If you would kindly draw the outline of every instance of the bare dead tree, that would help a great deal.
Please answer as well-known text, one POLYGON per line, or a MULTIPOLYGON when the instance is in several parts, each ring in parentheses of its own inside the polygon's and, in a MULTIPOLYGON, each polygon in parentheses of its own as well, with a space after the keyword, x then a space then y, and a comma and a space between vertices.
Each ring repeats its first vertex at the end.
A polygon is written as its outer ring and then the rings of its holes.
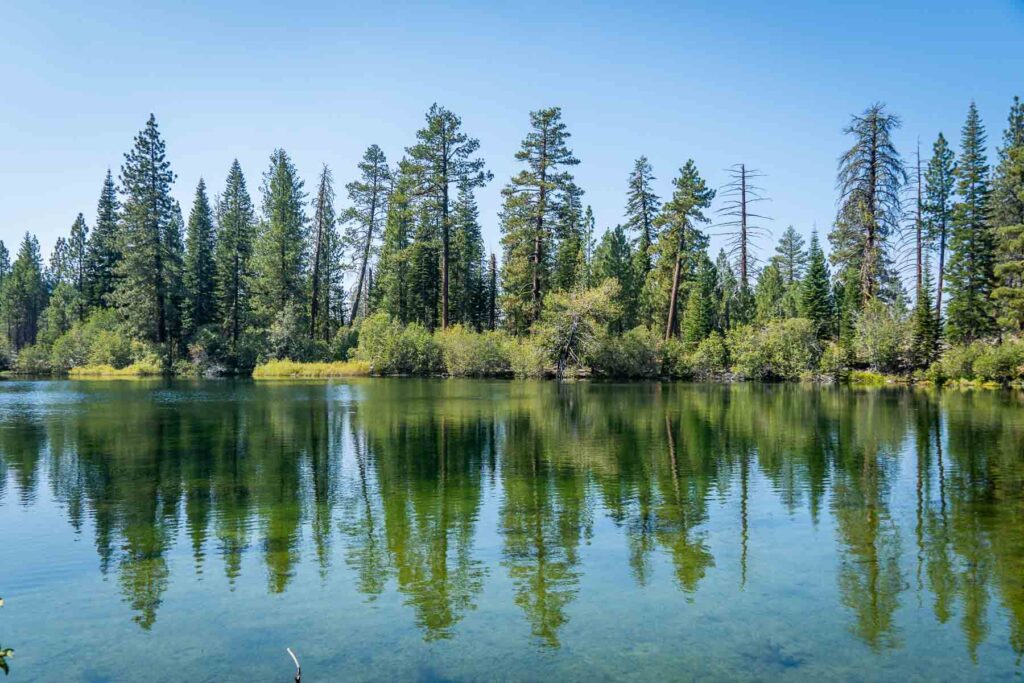
POLYGON ((750 169, 743 162, 725 169, 731 180, 720 188, 718 196, 725 200, 717 214, 724 219, 713 226, 719 234, 727 237, 727 252, 735 261, 738 267, 741 288, 747 289, 758 260, 754 252, 760 241, 769 237, 772 232, 759 221, 772 221, 770 217, 757 213, 753 209, 756 204, 771 201, 765 196, 763 188, 753 183, 766 175, 756 169, 750 169))

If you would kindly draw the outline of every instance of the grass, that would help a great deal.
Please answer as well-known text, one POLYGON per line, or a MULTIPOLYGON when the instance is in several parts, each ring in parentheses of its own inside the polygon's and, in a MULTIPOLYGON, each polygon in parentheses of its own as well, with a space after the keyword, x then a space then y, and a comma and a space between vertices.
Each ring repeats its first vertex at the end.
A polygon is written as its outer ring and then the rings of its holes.
POLYGON ((122 378, 147 377, 156 376, 162 374, 160 367, 150 363, 141 362, 132 364, 123 368, 115 368, 111 365, 101 364, 93 364, 71 368, 68 373, 69 378, 109 378, 113 379, 122 378))
POLYGON ((370 375, 370 363, 363 361, 317 362, 299 362, 288 360, 273 360, 256 367, 251 375, 256 379, 320 378, 347 377, 361 377, 370 375))

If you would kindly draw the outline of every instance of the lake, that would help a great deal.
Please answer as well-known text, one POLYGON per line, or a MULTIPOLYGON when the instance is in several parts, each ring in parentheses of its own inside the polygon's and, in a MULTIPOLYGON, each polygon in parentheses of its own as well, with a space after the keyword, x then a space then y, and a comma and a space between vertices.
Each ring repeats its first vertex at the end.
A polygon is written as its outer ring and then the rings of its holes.
POLYGON ((1024 623, 1024 401, 1015 394, 869 390, 773 385, 609 384, 460 380, 368 379, 316 383, 225 381, 0 382, 0 647, 16 650, 5 662, 11 681, 206 680, 290 681, 295 673, 286 646, 300 658, 305 680, 823 680, 1022 680, 1024 623))

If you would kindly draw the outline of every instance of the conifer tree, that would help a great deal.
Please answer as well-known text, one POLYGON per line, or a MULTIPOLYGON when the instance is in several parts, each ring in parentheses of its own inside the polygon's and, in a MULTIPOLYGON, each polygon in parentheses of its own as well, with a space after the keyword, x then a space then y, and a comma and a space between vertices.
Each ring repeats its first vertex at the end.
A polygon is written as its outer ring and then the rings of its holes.
POLYGON ((113 300, 134 337, 164 346, 168 363, 173 353, 174 333, 179 321, 177 289, 180 285, 182 260, 180 211, 170 193, 175 176, 166 157, 165 144, 160 135, 154 116, 150 116, 145 128, 136 136, 133 149, 125 155, 119 184, 123 194, 120 236, 122 259, 118 262, 113 300))
POLYGON ((633 268, 637 282, 644 282, 653 267, 653 249, 656 235, 654 222, 660 210, 661 200, 653 191, 652 184, 655 179, 651 165, 644 155, 636 160, 628 179, 625 230, 635 239, 634 260, 633 268))
POLYGON ((801 284, 801 298, 800 315, 813 323, 819 339, 827 338, 830 334, 833 316, 833 310, 829 271, 816 231, 812 235, 808 257, 807 273, 801 284))
POLYGON ((237 159, 232 162, 226 181, 225 190, 220 196, 217 208, 217 235, 215 241, 215 294, 217 315, 228 338, 228 362, 236 367, 239 360, 239 342, 243 332, 249 324, 251 305, 250 299, 252 270, 251 265, 256 228, 254 209, 240 164, 237 159))
POLYGON ((88 238, 89 230, 83 215, 79 213, 71 228, 68 243, 68 259, 69 281, 74 292, 74 318, 80 322, 85 320, 89 307, 89 273, 88 238))
POLYGON ((359 165, 360 178, 346 185, 351 206, 344 216, 346 224, 345 243, 355 262, 355 269, 358 274, 349 324, 353 324, 357 316, 363 313, 366 307, 362 298, 363 285, 368 271, 372 266, 377 249, 377 242, 383 233, 388 213, 388 195, 392 180, 385 155, 378 145, 373 144, 366 150, 359 165))
POLYGON ((492 331, 497 328, 498 313, 497 304, 498 295, 497 274, 498 272, 495 253, 491 253, 489 261, 488 278, 488 292, 487 296, 488 304, 488 329, 492 331))
POLYGON ((411 320, 409 282, 409 246, 415 230, 415 210, 412 193, 414 189, 413 180, 407 172, 408 165, 403 161, 395 178, 394 188, 390 195, 378 265, 374 308, 404 324, 411 320))
POLYGON ((925 173, 925 191, 923 203, 923 220, 926 239, 938 253, 938 280, 936 290, 936 317, 941 323, 942 315, 942 297, 945 285, 946 265, 946 254, 951 231, 955 186, 955 167, 954 154, 941 132, 933 146, 933 152, 925 173))
POLYGON ((501 215, 503 256, 501 277, 502 307, 507 325, 515 332, 523 333, 539 318, 544 296, 550 286, 551 260, 550 243, 560 207, 558 196, 570 183, 572 178, 566 168, 579 163, 568 146, 569 133, 561 119, 561 108, 553 107, 530 113, 531 131, 523 141, 516 155, 517 160, 525 163, 526 167, 512 179, 502 192, 504 200, 501 215))
MULTIPOLYGON (((638 275, 636 254, 631 247, 631 242, 622 225, 616 225, 615 228, 607 230, 602 237, 595 251, 593 262, 593 277, 596 282, 602 282, 614 278, 619 284, 619 299, 615 302, 622 313, 613 321, 612 331, 618 333, 624 332, 636 325, 636 279, 638 275)), ((638 249, 641 242, 636 242, 638 249)))
POLYGON ((11 267, 9 251, 1 239, 0 241, 0 288, 2 288, 4 280, 9 273, 11 267))
POLYGON ((784 297, 786 290, 784 278, 777 265, 770 262, 760 273, 754 293, 756 313, 755 318, 758 322, 762 323, 785 318, 787 313, 784 303, 784 297))
POLYGON ((740 299, 740 285, 727 252, 721 248, 715 262, 715 267, 717 275, 717 288, 715 293, 716 303, 716 313, 715 328, 724 333, 736 325, 747 322, 749 312, 745 309, 746 302, 740 299))
POLYGON ((789 287, 802 280, 807 264, 807 253, 804 249, 804 238, 792 226, 788 226, 777 244, 772 261, 777 267, 783 279, 785 285, 789 287))
POLYGON ((856 331, 856 326, 862 302, 862 288, 859 282, 857 271, 848 270, 837 279, 833 293, 833 298, 835 302, 837 342, 845 348, 851 349, 853 344, 856 331))
POLYGON ((947 311, 946 332, 952 342, 967 342, 984 337, 994 331, 991 295, 994 277, 994 242, 988 219, 989 171, 985 149, 986 135, 976 107, 972 101, 962 133, 961 150, 956 169, 957 194, 959 201, 954 205, 950 246, 952 252, 949 264, 947 291, 950 295, 947 311))
POLYGON ((38 241, 33 235, 26 233, 23 239, 16 258, 9 271, 3 280, 3 288, 0 290, 4 323, 10 343, 16 351, 26 346, 35 343, 43 310, 46 304, 46 285, 44 280, 42 259, 38 241))
POLYGON ((310 259, 311 268, 310 281, 309 335, 312 340, 331 341, 336 328, 337 303, 335 297, 340 285, 340 269, 336 266, 341 256, 341 247, 334 205, 333 175, 325 163, 322 168, 317 190, 313 200, 312 240, 310 259))
POLYGON ((420 323, 432 331, 439 327, 440 320, 441 280, 440 266, 442 249, 438 216, 425 202, 418 202, 416 206, 416 219, 413 237, 408 250, 409 312, 411 321, 420 323))
POLYGON ((191 336, 200 328, 213 322, 216 316, 215 281, 215 232, 213 214, 207 194, 204 180, 200 178, 196 191, 186 230, 184 270, 185 303, 183 313, 183 323, 186 337, 191 336))
POLYGON ((304 183, 299 178, 291 160, 284 150, 277 148, 270 157, 270 165, 263 178, 262 193, 262 219, 253 255, 253 308, 262 325, 267 325, 290 309, 299 309, 306 283, 305 277, 307 244, 304 183))
POLYGON ((705 253, 701 253, 695 279, 692 286, 688 288, 686 308, 682 320, 682 340, 693 348, 702 341, 710 334, 714 327, 716 316, 716 304, 714 297, 718 285, 717 276, 714 264, 710 261, 705 253))
POLYGON ((840 157, 836 187, 840 190, 840 208, 835 229, 830 235, 833 245, 833 258, 842 271, 857 269, 864 303, 879 294, 888 278, 886 253, 888 238, 898 230, 903 217, 902 190, 907 181, 907 174, 901 158, 892 141, 892 133, 902 125, 899 116, 886 112, 884 104, 876 103, 854 118, 844 132, 854 137, 854 144, 840 157))
POLYGON ((934 287, 929 256, 926 254, 922 269, 922 284, 918 291, 917 297, 911 320, 912 329, 911 334, 911 360, 914 367, 922 369, 928 367, 938 356, 941 330, 932 299, 934 287))
POLYGON ((97 205, 97 216, 95 225, 89 238, 88 250, 89 304, 93 309, 107 305, 115 287, 117 265, 121 259, 120 242, 118 234, 119 206, 116 186, 111 172, 108 168, 97 205))
POLYGON ((460 184, 457 198, 453 206, 452 227, 450 295, 450 323, 463 324, 478 330, 483 329, 485 322, 486 293, 484 247, 479 220, 479 212, 471 184, 465 182, 460 184))
POLYGON ((461 128, 461 118, 434 103, 426 115, 426 126, 417 132, 418 143, 406 150, 417 185, 416 192, 427 200, 426 204, 435 215, 429 221, 436 223, 440 249, 440 319, 442 329, 449 325, 450 267, 452 225, 450 191, 453 186, 466 184, 471 188, 481 187, 494 176, 484 168, 484 160, 474 156, 479 148, 479 140, 469 137, 461 128))
POLYGON ((561 198, 557 220, 554 231, 555 241, 555 249, 551 281, 552 289, 558 291, 571 291, 584 285, 587 262, 587 228, 585 211, 582 204, 583 191, 574 183, 570 182, 566 186, 561 198))
POLYGON ((995 268, 997 283, 992 296, 997 301, 999 322, 1003 328, 1017 333, 1024 331, 1024 105, 1015 97, 1009 118, 1009 123, 999 151, 999 163, 994 175, 991 202, 991 217, 997 245, 997 262, 995 268))
POLYGON ((697 229, 697 225, 709 222, 703 211, 709 207, 715 195, 715 190, 709 188, 699 174, 693 161, 689 159, 680 170, 679 176, 673 180, 674 190, 672 197, 664 206, 655 223, 659 234, 655 249, 657 267, 649 274, 645 289, 645 295, 651 297, 649 301, 665 302, 660 309, 665 311, 665 340, 670 338, 679 330, 678 311, 683 294, 683 288, 691 279, 707 246, 707 236, 697 229))

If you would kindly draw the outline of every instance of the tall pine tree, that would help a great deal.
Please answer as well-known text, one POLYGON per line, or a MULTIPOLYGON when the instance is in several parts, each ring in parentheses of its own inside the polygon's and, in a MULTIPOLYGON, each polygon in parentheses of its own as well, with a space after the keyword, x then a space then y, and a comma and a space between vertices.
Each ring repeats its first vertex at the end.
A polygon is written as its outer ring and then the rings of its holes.
POLYGON ((346 185, 349 199, 352 205, 344 215, 347 226, 344 239, 347 249, 353 256, 357 278, 349 324, 354 324, 356 317, 365 313, 366 303, 362 296, 367 275, 376 255, 378 241, 382 236, 388 213, 388 200, 392 179, 385 155, 378 145, 371 145, 365 152, 359 166, 360 178, 346 185))
POLYGON ((110 298, 115 288, 117 265, 121 259, 120 242, 118 230, 119 212, 119 205, 116 186, 111 172, 108 168, 103 184, 97 207, 96 222, 89 239, 88 250, 89 302, 91 307, 97 308, 110 304, 110 298))
POLYGON ((180 211, 170 193, 175 176, 166 157, 165 144, 160 135, 154 116, 150 116, 145 128, 136 136, 133 149, 125 155, 119 183, 123 195, 120 248, 123 258, 119 261, 116 272, 116 287, 112 297, 132 334, 140 339, 162 345, 167 363, 173 358, 175 335, 180 316, 178 291, 182 276, 181 230, 180 211))
POLYGON ((503 257, 501 278, 502 304, 506 325, 516 333, 523 333, 539 318, 544 297, 550 286, 552 257, 551 242, 561 206, 559 196, 571 183, 572 177, 567 168, 579 163, 568 146, 569 133, 561 118, 561 108, 553 107, 530 113, 531 131, 523 141, 515 158, 527 166, 510 180, 502 192, 504 202, 500 217, 502 234, 503 257))
POLYGON ((819 339, 827 338, 831 331, 833 316, 832 297, 828 267, 816 230, 812 235, 808 256, 808 265, 806 275, 801 284, 800 315, 810 320, 814 325, 816 333, 819 339))
POLYGON ((482 186, 494 176, 484 168, 484 160, 475 156, 479 148, 479 140, 469 137, 461 128, 461 118, 434 103, 426 115, 426 126, 417 132, 418 143, 406 150, 417 185, 416 192, 428 200, 426 204, 434 215, 429 221, 436 224, 440 249, 440 320, 442 329, 447 327, 449 322, 452 221, 450 196, 452 188, 464 184, 472 188, 482 186))
POLYGON ((216 316, 215 283, 215 233, 213 213, 206 190, 205 182, 201 177, 196 188, 195 195, 186 230, 184 268, 185 303, 183 313, 183 324, 186 337, 193 335, 198 329, 213 322, 216 316))
POLYGON ((240 341, 243 333, 250 321, 251 299, 252 258, 256 229, 255 213, 240 164, 236 158, 231 165, 224 190, 217 205, 217 234, 215 242, 215 295, 217 315, 228 340, 227 354, 229 364, 237 369, 240 359, 240 341))
POLYGON ((1015 97, 999 154, 999 162, 994 175, 991 200, 991 218, 997 245, 997 262, 995 268, 997 284, 992 294, 997 303, 999 323, 1004 329, 1018 333, 1024 332, 1024 105, 1015 97))
MULTIPOLYGON (((655 221, 661 207, 661 200, 653 191, 652 185, 655 178, 651 164, 644 155, 636 160, 628 179, 625 228, 635 241, 635 249, 633 250, 635 281, 641 283, 645 281, 653 267, 653 251, 656 234, 655 221)), ((644 311, 643 317, 649 319, 654 313, 650 311, 644 311)))
POLYGON ((991 295, 994 278, 994 242, 988 219, 989 171, 985 150, 986 134, 973 101, 962 131, 961 150, 955 173, 958 200, 953 209, 950 248, 952 252, 949 265, 947 290, 949 294, 946 331, 950 341, 967 342, 984 337, 995 331, 991 295))
POLYGON ((938 253, 938 280, 936 290, 936 317, 941 323, 942 313, 942 297, 945 285, 947 251, 951 230, 956 179, 954 154, 941 132, 933 146, 933 152, 925 173, 925 191, 922 209, 925 235, 927 240, 938 253))
POLYGON ((312 340, 331 341, 336 328, 337 303, 334 299, 340 284, 340 270, 337 265, 341 255, 341 247, 334 207, 333 175, 326 163, 322 168, 318 186, 313 201, 312 238, 310 259, 309 324, 309 335, 312 340))

